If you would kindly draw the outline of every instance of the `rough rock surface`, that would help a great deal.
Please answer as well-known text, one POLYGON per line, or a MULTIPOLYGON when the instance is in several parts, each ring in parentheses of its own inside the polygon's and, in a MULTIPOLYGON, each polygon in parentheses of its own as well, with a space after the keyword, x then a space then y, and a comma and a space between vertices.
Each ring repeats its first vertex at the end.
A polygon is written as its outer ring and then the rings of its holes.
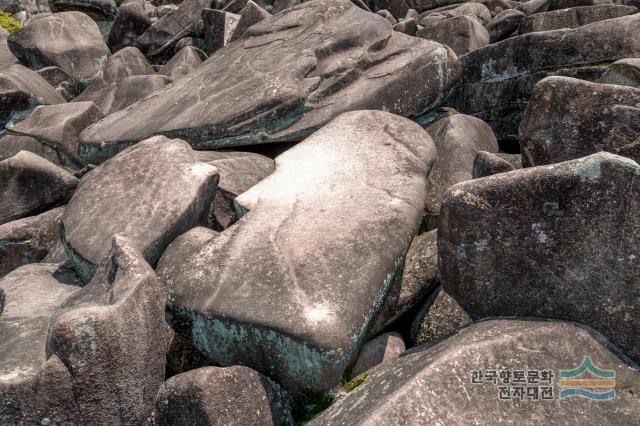
POLYGON ((191 74, 206 58, 206 54, 199 49, 192 46, 188 46, 183 48, 171 58, 171 59, 162 69, 162 73, 168 76, 172 81, 182 76, 191 74))
POLYGON ((557 10, 536 14, 526 17, 522 22, 519 29, 519 33, 522 34, 560 29, 566 29, 575 28, 592 23, 633 14, 638 11, 637 7, 612 4, 603 4, 601 5, 588 6, 557 10))
POLYGON ((152 25, 152 18, 156 11, 156 7, 149 2, 144 0, 130 0, 120 6, 108 36, 107 43, 112 52, 115 53, 124 48, 130 46, 134 46, 139 37, 152 25))
POLYGON ((493 153, 483 151, 479 151, 476 155, 473 164, 473 170, 472 174, 474 179, 511 171, 517 169, 514 165, 505 159, 493 153))
POLYGON ((114 158, 93 170, 85 177, 67 206, 63 219, 65 248, 79 274, 87 281, 92 277, 96 266, 109 249, 114 235, 120 234, 128 238, 133 247, 142 252, 147 261, 155 266, 166 246, 177 236, 199 223, 211 202, 218 179, 218 173, 214 166, 196 161, 194 152, 186 142, 177 139, 171 140, 160 136, 146 140, 124 151, 114 158))
POLYGON ((451 47, 458 56, 464 55, 472 51, 485 46, 489 44, 490 36, 486 29, 474 18, 464 15, 460 15, 433 23, 417 31, 416 36, 422 38, 436 41, 451 47))
POLYGON ((463 308, 474 319, 490 316, 515 315, 563 319, 580 322, 593 327, 634 360, 640 360, 640 324, 635 320, 640 314, 640 262, 640 221, 634 213, 640 206, 640 166, 632 160, 604 152, 576 160, 501 174, 458 184, 449 190, 443 203, 438 239, 441 278, 443 287, 463 308))
POLYGON ((188 338, 211 359, 223 365, 241 363, 266 374, 297 395, 326 390, 337 384, 344 370, 355 358, 369 326, 382 303, 420 221, 428 169, 435 158, 435 148, 428 134, 417 125, 401 117, 378 111, 344 113, 316 133, 277 158, 275 172, 235 200, 238 208, 244 215, 236 224, 205 244, 179 266, 160 273, 168 289, 168 317, 175 330, 188 338), (376 250, 382 244, 385 251, 376 250))
POLYGON ((615 62, 610 65, 602 76, 599 82, 607 84, 615 84, 629 86, 637 88, 640 88, 640 58, 626 58, 615 62))
POLYGON ((183 138, 198 148, 231 146, 276 141, 293 141, 300 140, 342 112, 359 109, 384 109, 393 113, 411 117, 437 105, 442 101, 459 72, 458 61, 451 50, 439 44, 393 32, 385 18, 364 11, 347 0, 327 0, 304 3, 252 26, 241 40, 234 42, 212 55, 190 78, 178 81, 167 88, 125 110, 113 114, 82 132, 82 140, 92 161, 102 161, 126 146, 157 133, 183 138))
MULTIPOLYGON (((584 423, 625 425, 634 422, 640 415, 640 372, 600 335, 587 327, 576 324, 542 320, 523 320, 484 320, 466 328, 436 346, 425 346, 370 374, 363 384, 314 420, 309 425, 419 424, 432 424, 446 419, 447 424, 471 424, 488 416, 487 405, 492 406, 491 419, 484 424, 501 424, 505 423, 528 424, 533 420, 545 423, 584 423), (570 370, 580 366, 586 353, 597 367, 615 371, 615 399, 600 404, 586 398, 575 397, 568 400, 560 398, 558 385, 560 370, 570 370), (491 378, 483 375, 486 370, 501 371, 538 371, 539 382, 537 398, 516 396, 502 402, 499 398, 502 381, 496 377, 496 385, 491 378), (554 399, 542 400, 542 388, 549 386, 543 378, 541 371, 550 372, 554 399), (483 376, 478 376, 481 383, 472 383, 473 373, 479 371, 483 376)), ((517 383, 505 386, 512 397, 517 383)), ((544 395, 550 396, 548 389, 544 395)))
POLYGON ((630 157, 640 162, 640 152, 633 156, 631 148, 640 142, 640 88, 596 83, 564 77, 550 77, 538 83, 533 92, 529 106, 524 115, 519 129, 519 139, 523 155, 530 165, 541 165, 575 159, 600 151, 607 151, 630 157))
POLYGON ((267 377, 244 366, 234 366, 225 368, 215 367, 206 367, 194 370, 172 377, 163 384, 158 394, 154 416, 154 424, 160 426, 185 425, 201 425, 222 426, 231 424, 248 425, 286 425, 293 424, 291 413, 291 400, 287 393, 279 386, 267 377))
POLYGON ((78 184, 78 179, 63 169, 42 158, 37 155, 27 151, 20 151, 19 153, 0 162, 0 224, 4 223, 39 213, 56 204, 62 203, 69 198, 78 184))
POLYGON ((350 372, 350 377, 355 377, 370 370, 374 367, 386 364, 394 360, 399 357, 401 353, 405 351, 405 345, 401 335, 392 332, 383 334, 368 342, 363 346, 353 367, 350 372))
POLYGON ((412 325, 410 332, 412 345, 417 346, 444 338, 457 329, 470 323, 472 318, 461 308, 459 304, 439 286, 426 301, 416 316, 412 325))
POLYGON ((118 10, 114 1, 115 0, 48 0, 48 4, 51 11, 55 13, 69 11, 77 11, 82 12, 97 21, 111 21, 116 17, 118 10))
POLYGON ((25 136, 20 136, 9 134, 5 134, 0 140, 0 161, 11 157, 22 151, 28 151, 37 155, 59 166, 58 157, 55 151, 51 148, 45 145, 33 138, 25 136))

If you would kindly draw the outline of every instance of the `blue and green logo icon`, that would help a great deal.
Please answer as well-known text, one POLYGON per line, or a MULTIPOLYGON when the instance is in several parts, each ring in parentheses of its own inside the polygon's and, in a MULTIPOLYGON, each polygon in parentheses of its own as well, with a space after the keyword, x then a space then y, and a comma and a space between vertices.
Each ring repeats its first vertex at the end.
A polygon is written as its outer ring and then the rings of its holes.
POLYGON ((589 356, 585 356, 580 366, 571 370, 560 370, 560 379, 559 383, 560 389, 560 398, 567 398, 573 396, 577 396, 595 400, 612 400, 615 396, 615 370, 604 370, 595 366, 589 356))

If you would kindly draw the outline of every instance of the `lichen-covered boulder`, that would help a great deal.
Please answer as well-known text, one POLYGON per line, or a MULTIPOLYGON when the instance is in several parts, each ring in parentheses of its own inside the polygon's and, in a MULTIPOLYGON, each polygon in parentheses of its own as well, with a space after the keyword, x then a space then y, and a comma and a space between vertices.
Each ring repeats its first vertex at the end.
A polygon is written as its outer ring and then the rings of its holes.
POLYGON ((439 286, 424 303, 418 312, 411 326, 410 332, 411 344, 416 346, 442 339, 457 329, 468 324, 472 321, 470 316, 461 308, 459 304, 439 286))
POLYGON ((109 250, 113 236, 119 234, 127 237, 133 247, 140 251, 148 262, 154 266, 169 243, 176 237, 199 223, 210 205, 217 185, 218 173, 214 166, 196 161, 194 152, 186 142, 177 139, 171 140, 160 136, 146 140, 124 151, 117 156, 93 170, 86 176, 69 202, 62 220, 64 231, 62 236, 67 252, 79 274, 87 281, 93 276, 96 266, 109 250))
POLYGON ((416 124, 402 117, 378 111, 358 111, 342 114, 301 143, 277 157, 275 172, 236 198, 237 209, 244 214, 237 223, 204 244, 173 267, 158 272, 168 288, 168 317, 172 326, 212 360, 223 365, 243 364, 269 376, 298 396, 329 389, 338 383, 345 369, 354 360, 370 326, 402 264, 403 257, 420 223, 427 173, 435 158, 435 148, 428 134, 416 124))
POLYGON ((586 324, 603 334, 632 359, 640 361, 640 323, 636 320, 640 314, 640 219, 636 212, 640 206, 640 166, 632 160, 604 152, 583 158, 551 165, 524 169, 461 183, 449 189, 444 198, 438 236, 440 274, 443 287, 473 319, 495 316, 531 316, 569 320, 586 324))
POLYGON ((82 135, 87 159, 93 162, 103 161, 122 148, 154 134, 183 138, 199 149, 281 141, 299 141, 341 113, 347 111, 365 109, 380 109, 412 118, 440 104, 459 75, 458 59, 450 49, 437 43, 408 36, 393 31, 390 24, 381 16, 364 11, 347 0, 316 0, 302 4, 250 27, 242 38, 217 51, 188 78, 177 81, 166 88, 86 129, 82 135))

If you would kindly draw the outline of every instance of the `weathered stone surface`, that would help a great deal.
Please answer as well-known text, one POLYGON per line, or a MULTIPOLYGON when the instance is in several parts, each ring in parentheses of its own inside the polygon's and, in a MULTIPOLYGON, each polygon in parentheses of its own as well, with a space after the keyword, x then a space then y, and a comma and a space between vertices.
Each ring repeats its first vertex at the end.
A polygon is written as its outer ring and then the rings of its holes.
POLYGON ((523 12, 513 9, 507 9, 498 14, 487 24, 486 28, 490 37, 490 43, 494 43, 504 39, 515 33, 518 29, 522 21, 526 16, 523 12))
POLYGON ((78 11, 83 13, 98 21, 113 21, 119 11, 114 1, 115 0, 48 0, 48 4, 52 12, 56 13, 68 11, 78 11))
MULTIPOLYGON (((20 267, 0 280, 0 425, 19 425, 38 424, 47 414, 40 412, 41 404, 37 390, 47 359, 46 349, 49 326, 56 309, 69 297, 80 289, 78 276, 57 264, 32 264, 20 267)), ((56 389, 59 393, 64 389, 56 389)))
POLYGON ((181 38, 189 35, 196 23, 200 20, 203 9, 208 8, 211 0, 184 0, 179 4, 177 9, 170 12, 163 16, 151 25, 138 39, 135 46, 148 57, 157 56, 172 48, 175 43, 181 38))
MULTIPOLYGON (((482 25, 487 25, 492 18, 490 11, 485 5, 475 2, 469 2, 459 5, 451 5, 438 8, 422 14, 420 15, 420 19, 425 19, 432 15, 438 15, 447 18, 462 16, 467 16, 475 19, 482 25)), ((424 22, 428 22, 427 18, 424 22)))
POLYGON ((74 102, 85 102, 90 101, 94 102, 101 111, 106 114, 117 111, 117 104, 122 102, 122 99, 127 99, 128 95, 125 91, 120 88, 122 81, 130 77, 153 75, 154 71, 142 53, 136 47, 127 47, 120 50, 108 59, 104 67, 94 80, 79 96, 74 99, 74 102))
POLYGON ((204 29, 204 34, 205 52, 209 55, 229 44, 240 19, 240 15, 235 14, 227 11, 223 11, 212 9, 204 9, 202 13, 202 18, 204 29))
POLYGON ((473 163, 472 176, 474 179, 511 171, 517 169, 514 165, 508 161, 493 153, 482 151, 478 151, 473 163))
POLYGON ((236 25, 232 35, 230 41, 240 38, 249 27, 271 16, 271 15, 251 0, 249 0, 245 6, 240 12, 240 19, 236 25))
POLYGON ((30 137, 7 134, 0 139, 0 161, 4 160, 13 156, 22 151, 28 151, 37 155, 59 166, 57 153, 53 149, 30 137))
POLYGON ((478 151, 498 152, 498 146, 495 135, 490 127, 481 120, 474 117, 462 114, 457 114, 440 119, 428 127, 427 131, 433 139, 438 150, 438 157, 428 176, 427 187, 427 196, 425 200, 425 224, 428 230, 433 229, 437 226, 441 201, 446 190, 456 183, 472 179, 473 162, 478 151))
POLYGON ((219 235, 217 231, 201 226, 197 226, 179 236, 167 247, 158 263, 156 270, 159 276, 164 277, 170 277, 181 273, 183 266, 187 261, 191 257, 206 243, 219 235))
POLYGON ((362 349, 350 373, 351 378, 355 377, 377 366, 386 364, 398 358, 401 353, 405 351, 405 345, 401 335, 394 332, 390 332, 381 335, 363 345, 362 349))
POLYGON ((188 338, 211 359, 224 365, 241 363, 268 375, 297 395, 329 389, 338 383, 344 370, 355 358, 369 326, 382 303, 420 221, 428 170, 435 157, 435 148, 429 137, 416 123, 379 110, 344 113, 306 140, 277 157, 275 172, 236 199, 238 210, 245 214, 236 224, 202 246, 184 262, 179 270, 161 275, 169 290, 168 317, 175 330, 188 338))
POLYGON ((87 85, 100 69, 101 64, 107 60, 110 54, 109 50, 102 38, 99 28, 93 20, 83 13, 74 11, 51 14, 41 14, 35 15, 27 26, 21 30, 13 33, 8 38, 8 46, 21 63, 32 69, 36 70, 49 66, 57 66, 74 78, 81 84, 87 85))
POLYGON ((42 158, 37 155, 27 151, 20 151, 19 153, 0 162, 0 224, 37 214, 57 203, 63 203, 73 192, 78 183, 78 179, 63 169, 42 158))
POLYGON ((234 366, 226 368, 206 367, 194 370, 172 377, 163 384, 158 395, 153 423, 159 426, 184 425, 227 425, 231 424, 246 425, 288 425, 293 424, 290 398, 282 388, 268 378, 246 367, 240 366, 234 366))
POLYGON ((0 34, 0 69, 3 69, 9 66, 18 62, 16 57, 12 54, 8 47, 7 43, 7 39, 8 35, 6 32, 2 31, 0 34))
POLYGON ((192 46, 188 46, 183 48, 175 55, 172 58, 162 69, 162 73, 171 79, 174 80, 180 77, 191 74, 203 61, 206 57, 203 51, 192 46))
POLYGON ((626 58, 615 62, 608 66, 607 71, 602 76, 599 82, 607 84, 615 84, 629 86, 637 88, 640 88, 640 58, 626 58))
POLYGON ((148 97, 163 88, 172 81, 170 78, 164 75, 138 75, 124 78, 116 84, 116 89, 114 95, 114 99, 109 112, 113 112, 122 110, 131 105, 139 101, 148 97))
POLYGON ((82 169, 83 163, 78 156, 78 138, 81 131, 89 125, 98 121, 104 117, 102 113, 93 102, 76 102, 55 105, 39 106, 33 111, 29 117, 13 126, 8 128, 9 132, 17 135, 33 137, 43 144, 48 146, 55 150, 58 158, 58 163, 70 169, 82 169))
POLYGON ((68 101, 74 98, 78 93, 78 88, 75 80, 60 68, 56 66, 52 66, 48 67, 42 68, 36 72, 49 83, 64 99, 68 101))
MULTIPOLYGON (((523 12, 526 16, 543 13, 549 10, 550 0, 528 0, 516 5, 513 9, 523 12)), ((507 8, 505 9, 511 9, 507 8)))
POLYGON ((578 7, 567 9, 556 10, 535 14, 527 17, 523 20, 519 29, 519 33, 522 34, 568 28, 567 29, 575 28, 596 22, 633 14, 638 11, 637 7, 612 4, 601 5, 578 7))
POLYGON ((418 26, 414 18, 410 18, 404 20, 393 26, 393 30, 399 32, 409 35, 414 36, 417 34, 418 26))
POLYGON ((461 15, 446 19, 432 24, 417 31, 416 36, 422 38, 439 42, 451 47, 457 55, 461 56, 489 44, 489 34, 485 28, 475 19, 465 15, 461 15))
MULTIPOLYGON (((365 382, 310 423, 311 425, 418 424, 472 424, 490 416, 489 424, 528 424, 532 422, 578 424, 584 423, 625 425, 634 422, 640 415, 640 372, 599 334, 588 328, 577 324, 540 320, 491 320, 475 323, 435 346, 425 346, 370 374, 365 382), (581 366, 586 353, 599 368, 615 371, 615 399, 604 402, 596 402, 587 398, 573 397, 569 399, 560 399, 558 383, 561 369, 568 370, 581 366), (482 384, 472 384, 473 371, 543 370, 552 372, 553 399, 545 400, 526 398, 500 401, 500 386, 482 378, 482 384), (490 415, 487 411, 487 406, 492 406, 490 415)), ((513 395, 515 384, 507 386, 513 395)), ((549 386, 543 380, 541 386, 549 386)))
POLYGON ((38 105, 47 104, 55 104, 64 103, 65 99, 60 95, 41 77, 33 71, 19 64, 14 64, 0 70, 0 125, 5 126, 14 116, 18 112, 23 111, 27 112, 32 108, 38 105))
POLYGON ((107 43, 112 52, 115 53, 124 48, 130 46, 134 46, 139 37, 150 27, 153 22, 152 19, 156 11, 155 6, 144 0, 129 1, 119 7, 117 15, 110 30, 107 43))
POLYGON ((177 81, 165 89, 125 110, 113 114, 83 132, 82 140, 93 161, 102 161, 123 147, 153 134, 178 135, 199 148, 300 140, 342 112, 360 109, 384 109, 403 116, 413 117, 440 104, 458 75, 458 60, 450 49, 436 43, 414 38, 392 31, 391 25, 380 16, 363 11, 346 0, 325 0, 308 2, 252 26, 243 38, 216 52, 188 79, 177 81))
POLYGON ((640 262, 640 221, 634 212, 640 207, 640 166, 632 160, 602 152, 581 159, 516 171, 458 184, 449 190, 443 203, 438 239, 441 278, 444 289, 455 298, 472 318, 507 315, 534 316, 571 320, 587 324, 600 332, 633 359, 640 360, 640 325, 636 319, 640 314, 640 262))
POLYGON ((444 338, 457 329, 468 324, 472 321, 469 315, 461 308, 459 304, 439 286, 425 302, 416 316, 410 331, 411 343, 413 347, 444 338))
POLYGON ((371 332, 376 334, 383 330, 401 315, 417 304, 435 288, 438 284, 437 237, 437 231, 433 230, 414 237, 405 257, 401 278, 393 284, 386 298, 382 309, 371 332))
MULTIPOLYGON (((538 83, 533 91, 530 103, 523 117, 520 127, 519 139, 523 155, 530 165, 549 164, 579 158, 600 151, 607 151, 626 155, 620 151, 640 140, 640 89, 625 86, 594 83, 565 77, 550 77, 538 83)), ((640 161, 640 156, 634 156, 633 160, 640 161)))
POLYGON ((629 57, 640 56, 640 39, 636 35, 640 29, 640 13, 587 25, 577 28, 532 33, 510 38, 474 51, 462 58, 462 81, 447 104, 464 113, 473 115, 487 122, 493 129, 499 141, 516 142, 519 122, 526 107, 533 88, 538 81, 550 75, 569 72, 586 73, 592 67, 629 57))
POLYGON ((218 179, 218 173, 215 167, 196 161, 192 150, 186 142, 177 139, 171 140, 158 135, 124 151, 110 161, 98 167, 83 179, 82 183, 68 204, 62 221, 64 226, 63 238, 67 252, 79 274, 87 281, 92 277, 97 264, 109 249, 113 235, 120 234, 127 237, 134 248, 140 251, 151 265, 155 265, 166 247, 173 239, 200 222, 212 200, 218 179))
POLYGON ((60 207, 46 212, 39 215, 21 219, 0 225, 0 277, 23 265, 41 261, 48 253, 59 239, 59 227, 57 222, 64 212, 64 208, 60 207))

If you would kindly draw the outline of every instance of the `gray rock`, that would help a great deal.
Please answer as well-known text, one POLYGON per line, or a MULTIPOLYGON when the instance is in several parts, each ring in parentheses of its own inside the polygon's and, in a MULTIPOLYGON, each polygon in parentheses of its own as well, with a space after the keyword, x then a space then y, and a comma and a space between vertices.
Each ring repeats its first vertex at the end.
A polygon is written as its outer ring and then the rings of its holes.
POLYGON ((113 21, 119 11, 114 1, 115 0, 48 0, 48 4, 52 12, 56 13, 70 11, 79 11, 89 16, 96 21, 113 21))
POLYGON ((205 9, 202 13, 202 18, 204 29, 204 42, 205 46, 204 51, 209 55, 215 52, 225 46, 230 42, 241 17, 238 15, 227 11, 223 11, 212 9, 205 9))
POLYGON ((38 215, 17 220, 0 225, 0 277, 23 265, 39 262, 44 258, 59 239, 59 227, 57 222, 64 212, 64 208, 60 207, 38 215))
POLYGON ((338 383, 345 368, 354 361, 368 329, 382 303, 420 221, 426 183, 425 177, 435 157, 435 147, 426 133, 416 124, 399 116, 377 111, 360 111, 343 114, 305 140, 276 158, 276 172, 235 199, 238 211, 245 214, 236 224, 202 246, 185 261, 176 272, 160 273, 169 290, 168 318, 172 326, 212 360, 223 365, 243 364, 268 375, 298 396, 329 389, 338 383))
POLYGON ((398 358, 401 353, 405 351, 405 345, 401 335, 394 332, 389 332, 381 335, 363 345, 362 349, 350 373, 350 377, 353 378, 370 370, 375 367, 386 364, 398 358))
POLYGON ((472 318, 509 315, 546 317, 581 322, 599 331, 634 360, 640 360, 640 324, 635 320, 640 314, 640 264, 636 261, 640 256, 640 222, 634 212, 640 205, 638 186, 640 166, 631 160, 604 152, 572 161, 516 171, 458 184, 449 190, 443 203, 438 239, 441 280, 444 288, 472 318))
POLYGON ((438 285, 437 235, 437 231, 433 230, 422 234, 416 235, 412 241, 406 255, 402 271, 401 279, 394 282, 385 300, 381 311, 372 330, 373 335, 385 329, 399 317, 421 301, 425 297, 438 285))
POLYGON ((7 42, 8 33, 4 31, 0 31, 0 69, 3 69, 9 66, 18 63, 17 58, 12 54, 8 47, 7 42))
POLYGON ((459 56, 461 56, 487 45, 490 39, 489 34, 485 28, 475 19, 465 15, 461 15, 446 19, 432 24, 417 31, 416 36, 422 38, 439 42, 448 46, 459 56))
POLYGON ((78 88, 75 80, 60 68, 55 66, 51 66, 49 67, 42 68, 36 72, 49 83, 65 100, 69 101, 78 95, 78 88))
POLYGON ((163 384, 158 394, 154 416, 154 424, 160 426, 168 426, 180 424, 222 426, 231 424, 246 425, 288 425, 293 424, 290 398, 282 388, 268 378, 246 367, 240 366, 233 366, 228 368, 206 367, 194 370, 172 377, 163 384))
POLYGON ((78 183, 78 179, 63 169, 42 158, 37 155, 27 151, 20 151, 19 153, 0 162, 0 224, 37 214, 56 204, 61 204, 70 197, 78 183))
POLYGON ((22 11, 27 11, 31 13, 35 13, 38 12, 36 2, 33 0, 0 0, 0 10, 7 13, 14 14, 18 13, 22 11))
POLYGON ((0 139, 0 161, 4 160, 13 156, 22 151, 28 151, 37 155, 59 166, 58 157, 55 150, 30 137, 7 134, 0 139))
MULTIPOLYGON (((514 9, 523 12, 526 16, 543 13, 549 10, 549 8, 551 1, 549 0, 529 0, 519 4, 514 7, 514 9)), ((505 9, 510 9, 509 7, 505 9)))
POLYGON ((519 29, 519 33, 522 34, 560 29, 568 29, 575 28, 596 22, 633 14, 638 11, 637 7, 612 4, 578 7, 567 9, 555 10, 536 14, 526 17, 522 22, 519 29))
MULTIPOLYGON (((523 155, 530 165, 550 164, 582 157, 600 151, 607 151, 624 155, 623 150, 640 140, 640 89, 623 86, 594 83, 565 77, 550 77, 538 83, 533 91, 530 103, 523 117, 520 127, 519 139, 523 155)), ((640 161, 640 156, 634 156, 633 160, 640 161)))
POLYGON ((489 9, 484 5, 477 2, 469 2, 459 5, 451 5, 438 8, 422 14, 420 16, 421 19, 427 18, 431 15, 439 15, 448 18, 460 16, 467 16, 475 19, 483 26, 489 23, 492 18, 489 9))
POLYGON ((388 20, 390 24, 393 25, 397 24, 398 22, 388 10, 385 9, 379 10, 375 13, 383 17, 388 20))
POLYGON ((138 75, 124 78, 116 84, 116 89, 114 95, 114 99, 109 112, 111 113, 122 110, 131 105, 150 96, 172 82, 171 78, 164 75, 138 75))
POLYGON ((488 32, 490 37, 490 42, 494 43, 504 39, 515 33, 518 29, 522 21, 526 16, 523 12, 513 9, 507 9, 496 15, 486 26, 488 32))
POLYGON ((21 30, 13 33, 8 37, 8 46, 21 63, 32 69, 36 70, 49 66, 57 66, 78 81, 80 85, 86 86, 93 78, 111 54, 102 37, 99 28, 93 20, 83 13, 74 11, 51 14, 39 14, 33 17, 29 24, 21 30))
MULTIPOLYGON (((65 300, 80 289, 78 277, 72 272, 56 264, 33 264, 23 266, 10 273, 0 280, 0 403, 0 425, 19 425, 38 424, 47 415, 42 411, 44 400, 38 392, 38 384, 45 373, 47 357, 47 336, 52 317, 65 300)), ((69 416, 59 419, 67 424, 73 419, 69 416)), ((61 393, 65 391, 62 387, 55 390, 61 393)))
POLYGON ((628 57, 640 56, 640 39, 636 35, 640 29, 640 15, 636 14, 583 26, 578 28, 531 33, 507 39, 474 51, 462 58, 462 81, 449 100, 448 105, 463 113, 475 116, 490 124, 500 142, 511 143, 517 140, 518 125, 536 83, 549 75, 576 72, 576 77, 581 78, 580 73, 588 73, 593 66, 598 79, 605 68, 601 65, 628 57))
POLYGON ((22 112, 28 114, 31 109, 38 105, 47 104, 55 104, 64 103, 65 99, 50 85, 41 76, 29 69, 19 64, 14 64, 0 70, 0 123, 3 127, 15 119, 22 118, 19 113, 22 112))
POLYGON ((555 321, 510 319, 483 321, 469 326, 450 338, 434 346, 425 346, 370 374, 364 383, 312 421, 309 425, 358 425, 371 424, 382 425, 445 424, 468 425, 481 423, 500 424, 528 424, 540 422, 544 424, 606 424, 625 425, 633 423, 640 415, 640 374, 637 366, 632 364, 600 335, 587 327, 576 324, 555 321), (560 371, 580 367, 586 354, 598 368, 615 371, 615 399, 600 403, 581 397, 560 398, 559 387, 560 371), (498 376, 494 385, 491 373, 484 375, 486 370, 500 372, 536 371, 538 379, 538 385, 511 383, 505 385, 498 376), (528 386, 537 390, 538 399, 525 396, 528 386), (500 400, 501 385, 509 392, 510 400, 500 400), (482 373, 479 384, 472 383, 475 371, 482 373), (524 390, 523 398, 513 397, 518 387, 524 390), (550 372, 552 376, 550 384, 544 379, 543 372, 550 372), (542 400, 542 394, 549 398, 549 386, 553 399, 542 400), (489 420, 487 406, 492 406, 489 420))
POLYGON ((152 19, 156 12, 156 8, 150 2, 143 0, 137 1, 129 1, 119 7, 117 15, 110 30, 107 43, 112 52, 115 53, 124 48, 130 46, 134 46, 139 37, 153 24, 152 19))
POLYGON ((607 84, 615 84, 629 86, 637 88, 640 88, 640 58, 626 58, 615 62, 610 65, 602 76, 599 82, 607 84))
POLYGON ((221 9, 225 11, 234 14, 239 14, 246 5, 248 2, 248 0, 231 0, 221 9))
POLYGON ((446 190, 456 183, 472 179, 473 163, 478 151, 498 152, 498 146, 495 136, 491 128, 480 119, 462 114, 456 114, 451 116, 440 119, 428 127, 427 131, 433 139, 438 150, 438 157, 427 178, 427 196, 425 200, 425 224, 428 230, 433 229, 437 226, 440 209, 441 201, 446 190))
POLYGON ((207 46, 204 38, 190 37, 184 37, 175 43, 173 51, 174 55, 178 53, 181 50, 186 47, 193 47, 205 52, 207 46))
POLYGON ((193 152, 187 143, 178 139, 170 140, 159 135, 142 142, 126 150, 89 173, 84 179, 67 206, 62 222, 64 226, 63 239, 68 254, 78 272, 86 282, 92 277, 96 266, 109 249, 113 235, 120 234, 128 238, 134 248, 140 251, 151 265, 154 267, 164 250, 174 238, 199 223, 211 202, 218 179, 218 173, 215 167, 196 161, 193 152))
POLYGON ((78 170, 84 165, 78 154, 78 139, 80 132, 89 125, 98 121, 104 117, 102 113, 93 102, 76 102, 54 105, 40 106, 35 109, 28 118, 9 128, 9 132, 17 135, 33 137, 43 144, 55 150, 58 158, 58 163, 69 169, 78 170))
POLYGON ((232 35, 229 41, 233 41, 241 37, 248 28, 253 25, 271 16, 271 15, 251 0, 248 0, 246 5, 240 12, 240 18, 236 25, 232 35))
POLYGON ((416 346, 442 339, 457 329, 466 325, 472 321, 470 316, 461 308, 459 304, 439 286, 425 302, 416 316, 410 330, 411 342, 412 346, 416 346))
POLYGON ((210 57, 190 78, 175 82, 165 89, 125 110, 115 113, 84 131, 82 137, 86 158, 92 162, 104 161, 123 147, 153 134, 178 135, 200 149, 283 141, 299 141, 342 112, 363 109, 383 109, 400 115, 413 117, 440 104, 458 75, 458 61, 451 50, 439 44, 393 32, 390 24, 380 16, 363 11, 346 0, 315 1, 308 2, 252 26, 241 40, 232 43, 210 57), (313 37, 309 37, 309 29, 313 27, 313 37))
POLYGON ((173 45, 180 39, 184 37, 189 36, 195 25, 201 18, 202 11, 209 6, 211 0, 184 0, 179 4, 177 9, 171 11, 153 23, 138 39, 135 46, 148 57, 160 55, 173 48, 173 45))
POLYGON ((478 151, 474 160, 472 176, 474 179, 511 171, 516 169, 513 164, 497 155, 496 154, 484 151, 478 151))
POLYGON ((418 26, 414 18, 410 18, 404 20, 393 26, 393 30, 399 32, 409 35, 414 36, 417 34, 418 26))
POLYGON ((172 58, 162 69, 162 73, 167 76, 172 80, 191 74, 206 58, 206 54, 202 51, 192 46, 188 46, 183 48, 175 55, 172 58))

